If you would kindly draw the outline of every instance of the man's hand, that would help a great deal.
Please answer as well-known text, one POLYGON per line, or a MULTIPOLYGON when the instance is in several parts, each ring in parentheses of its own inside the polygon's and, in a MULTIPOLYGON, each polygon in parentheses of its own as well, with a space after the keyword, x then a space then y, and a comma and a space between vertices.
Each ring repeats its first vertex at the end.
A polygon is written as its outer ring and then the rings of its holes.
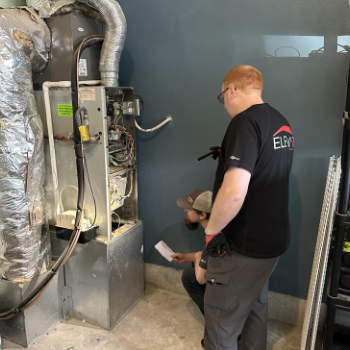
POLYGON ((172 261, 175 263, 181 264, 183 263, 190 262, 194 261, 194 253, 176 253, 172 255, 172 261))

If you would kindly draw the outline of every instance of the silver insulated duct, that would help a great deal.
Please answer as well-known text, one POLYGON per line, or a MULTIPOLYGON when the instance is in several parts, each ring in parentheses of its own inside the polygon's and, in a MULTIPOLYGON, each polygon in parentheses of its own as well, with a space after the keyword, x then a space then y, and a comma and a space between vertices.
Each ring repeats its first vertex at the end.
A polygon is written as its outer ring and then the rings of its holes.
POLYGON ((119 4, 116 0, 89 0, 96 7, 103 17, 106 24, 106 31, 100 59, 100 69, 102 84, 108 87, 114 87, 118 86, 119 70, 120 57, 123 49, 126 35, 126 28, 127 28, 125 16, 119 4))
POLYGON ((45 222, 44 199, 44 168, 43 130, 40 117, 37 110, 32 81, 32 69, 39 72, 47 65, 50 42, 50 33, 46 25, 33 11, 22 9, 0 10, 0 278, 5 278, 13 282, 22 282, 32 278, 36 271, 44 268, 48 255, 49 242, 46 231, 42 229, 45 222))

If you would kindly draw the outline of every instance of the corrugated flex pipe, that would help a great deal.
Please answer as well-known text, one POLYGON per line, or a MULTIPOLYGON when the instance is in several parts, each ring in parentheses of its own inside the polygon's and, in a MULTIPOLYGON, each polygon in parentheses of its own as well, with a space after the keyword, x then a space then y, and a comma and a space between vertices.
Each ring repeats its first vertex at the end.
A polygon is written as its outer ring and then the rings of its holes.
POLYGON ((125 16, 119 4, 116 0, 89 0, 94 5, 104 18, 106 25, 106 30, 104 43, 103 43, 99 67, 101 75, 102 84, 108 87, 118 87, 119 69, 119 63, 125 40, 127 27, 125 16))

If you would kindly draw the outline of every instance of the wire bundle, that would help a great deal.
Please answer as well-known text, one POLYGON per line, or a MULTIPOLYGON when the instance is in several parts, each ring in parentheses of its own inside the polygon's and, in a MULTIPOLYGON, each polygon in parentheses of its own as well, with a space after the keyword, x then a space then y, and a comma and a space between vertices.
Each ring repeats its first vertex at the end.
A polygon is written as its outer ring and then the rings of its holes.
POLYGON ((128 132, 126 128, 120 125, 113 125, 114 130, 119 131, 120 135, 120 140, 114 142, 110 144, 109 155, 110 161, 113 166, 119 166, 128 165, 133 166, 135 162, 135 142, 130 132, 128 132))

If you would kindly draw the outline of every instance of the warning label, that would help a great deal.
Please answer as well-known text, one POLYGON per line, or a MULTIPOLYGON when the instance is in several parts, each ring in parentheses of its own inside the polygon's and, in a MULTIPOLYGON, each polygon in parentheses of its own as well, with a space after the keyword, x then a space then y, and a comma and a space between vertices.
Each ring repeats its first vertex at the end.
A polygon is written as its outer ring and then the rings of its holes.
POLYGON ((79 62, 79 76, 82 77, 86 77, 88 76, 87 59, 80 59, 79 62))
POLYGON ((90 101, 96 102, 96 89, 93 87, 83 87, 85 88, 80 88, 80 92, 79 90, 80 96, 80 100, 81 102, 90 101))
POLYGON ((73 111, 72 104, 57 104, 57 112, 59 117, 73 117, 73 111))

